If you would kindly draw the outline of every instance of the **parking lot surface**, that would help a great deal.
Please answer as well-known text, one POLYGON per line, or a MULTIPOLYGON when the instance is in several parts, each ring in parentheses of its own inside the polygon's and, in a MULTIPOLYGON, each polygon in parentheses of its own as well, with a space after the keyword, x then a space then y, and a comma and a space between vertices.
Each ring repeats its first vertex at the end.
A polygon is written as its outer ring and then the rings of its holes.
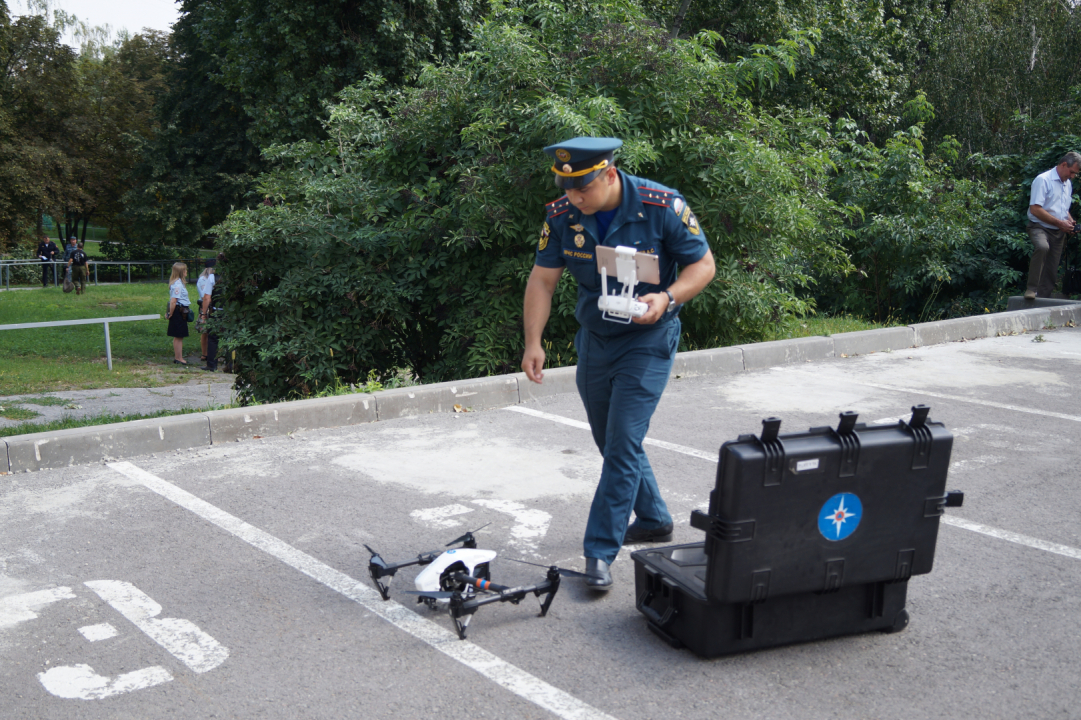
POLYGON ((498 551, 491 579, 506 586, 539 582, 545 570, 513 562, 512 558, 582 570, 581 537, 601 463, 576 395, 561 395, 505 409, 408 418, 0 478, 0 718, 400 718, 404 717, 599 718, 1072 718, 1081 713, 1077 649, 1081 634, 1081 489, 1076 468, 1081 457, 1081 329, 1028 334, 793 365, 730 376, 672 380, 651 425, 648 453, 676 523, 675 543, 700 541, 702 534, 688 525, 690 511, 707 506, 721 442, 760 431, 763 417, 779 416, 783 433, 836 423, 839 411, 856 410, 862 423, 894 422, 922 402, 955 436, 948 488, 966 492, 964 507, 949 509, 940 530, 934 571, 909 582, 910 626, 901 633, 860 635, 708 660, 661 643, 635 608, 633 565, 626 549, 614 565, 615 587, 599 597, 567 578, 546 617, 538 617, 535 599, 481 607, 461 642, 446 615, 429 610, 405 594, 419 568, 400 570, 384 603, 367 578, 368 544, 390 562, 430 551, 477 527, 479 546, 498 551))

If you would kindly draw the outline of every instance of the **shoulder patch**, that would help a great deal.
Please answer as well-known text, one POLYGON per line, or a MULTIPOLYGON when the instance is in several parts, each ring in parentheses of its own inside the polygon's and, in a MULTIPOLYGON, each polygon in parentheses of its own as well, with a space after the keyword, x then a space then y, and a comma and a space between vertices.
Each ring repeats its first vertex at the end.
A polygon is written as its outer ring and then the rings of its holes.
POLYGON ((555 217, 568 211, 571 207, 570 201, 564 194, 564 196, 546 205, 547 219, 550 220, 555 217))
POLYGON ((680 220, 685 224, 691 234, 698 236, 701 231, 697 219, 689 206, 685 206, 680 220))
POLYGON ((538 251, 544 251, 547 246, 550 233, 550 229, 547 222, 545 222, 542 229, 538 244, 538 251))

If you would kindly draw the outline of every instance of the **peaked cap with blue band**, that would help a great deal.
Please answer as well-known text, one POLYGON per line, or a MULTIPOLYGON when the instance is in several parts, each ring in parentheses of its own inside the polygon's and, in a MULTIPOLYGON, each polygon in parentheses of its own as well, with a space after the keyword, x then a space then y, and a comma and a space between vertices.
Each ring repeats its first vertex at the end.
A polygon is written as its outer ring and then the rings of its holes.
POLYGON ((590 183, 604 170, 613 164, 614 151, 623 145, 622 141, 615 138, 578 137, 546 147, 544 151, 555 159, 552 170, 555 174, 555 183, 560 189, 580 188, 590 183))

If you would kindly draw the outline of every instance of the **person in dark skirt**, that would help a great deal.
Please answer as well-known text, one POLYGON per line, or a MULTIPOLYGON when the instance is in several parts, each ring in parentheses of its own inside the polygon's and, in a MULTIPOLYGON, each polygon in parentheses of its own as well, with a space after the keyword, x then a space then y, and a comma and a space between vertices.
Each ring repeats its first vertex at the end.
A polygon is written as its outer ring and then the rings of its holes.
POLYGON ((187 267, 185 263, 178 262, 173 265, 169 283, 168 328, 167 334, 173 338, 174 358, 174 363, 184 365, 189 364, 184 360, 183 351, 183 338, 189 336, 188 322, 187 318, 190 306, 190 300, 185 285, 187 274, 187 267))

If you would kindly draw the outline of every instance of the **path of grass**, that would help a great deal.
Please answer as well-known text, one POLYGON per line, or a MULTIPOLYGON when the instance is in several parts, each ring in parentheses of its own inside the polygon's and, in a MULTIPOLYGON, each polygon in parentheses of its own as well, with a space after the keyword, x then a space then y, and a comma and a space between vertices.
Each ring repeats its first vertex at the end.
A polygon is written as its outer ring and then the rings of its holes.
POLYGON ((0 427, 0 437, 6 437, 43 432, 140 420, 203 412, 210 410, 224 409, 229 406, 217 406, 219 407, 187 408, 172 410, 166 410, 145 414, 128 415, 108 413, 78 418, 68 417, 49 422, 39 423, 26 423, 16 426, 0 427))
MULTIPOLYGON (((0 396, 107 387, 154 387, 188 382, 197 370, 182 369, 172 364, 172 339, 166 336, 167 320, 128 322, 109 325, 114 369, 110 373, 106 364, 103 327, 99 325, 0 331, 0 396)), ((89 286, 85 295, 66 294, 59 288, 34 289, 0 293, 0 325, 31 322, 148 314, 164 314, 167 303, 167 286, 163 284, 145 285, 89 286)), ((185 354, 198 356, 199 340, 192 325, 192 335, 184 340, 185 354)))
POLYGON ((796 320, 785 326, 778 327, 764 338, 766 341, 781 340, 793 338, 817 336, 828 336, 843 333, 874 329, 892 326, 896 324, 882 324, 846 315, 835 317, 814 316, 796 320))

